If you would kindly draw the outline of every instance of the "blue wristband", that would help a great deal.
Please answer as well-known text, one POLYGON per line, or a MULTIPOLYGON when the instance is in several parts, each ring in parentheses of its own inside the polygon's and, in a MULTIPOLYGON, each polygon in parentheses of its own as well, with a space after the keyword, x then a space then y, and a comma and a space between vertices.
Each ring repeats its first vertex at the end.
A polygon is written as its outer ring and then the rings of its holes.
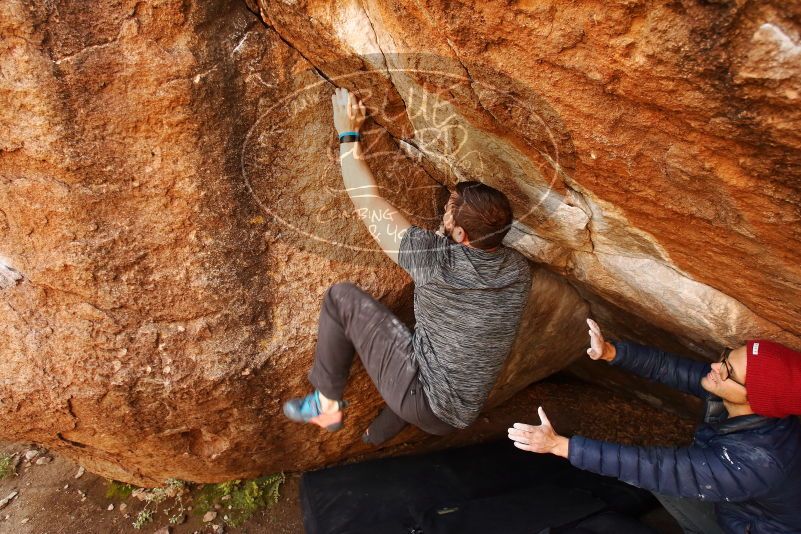
POLYGON ((347 131, 349 132, 343 132, 338 135, 338 136, 340 139, 345 136, 348 135, 354 135, 358 137, 360 137, 360 136, 359 132, 351 131, 347 131))

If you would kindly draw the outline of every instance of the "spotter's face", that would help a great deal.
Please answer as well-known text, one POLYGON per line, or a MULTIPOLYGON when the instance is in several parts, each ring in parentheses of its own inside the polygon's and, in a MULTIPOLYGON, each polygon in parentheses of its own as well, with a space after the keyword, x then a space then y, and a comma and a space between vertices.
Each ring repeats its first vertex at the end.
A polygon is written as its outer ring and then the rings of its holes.
POLYGON ((747 404, 746 386, 741 385, 746 383, 746 347, 743 346, 731 351, 727 360, 732 373, 722 361, 711 364, 711 371, 701 379, 701 385, 703 389, 723 399, 736 404, 747 404))

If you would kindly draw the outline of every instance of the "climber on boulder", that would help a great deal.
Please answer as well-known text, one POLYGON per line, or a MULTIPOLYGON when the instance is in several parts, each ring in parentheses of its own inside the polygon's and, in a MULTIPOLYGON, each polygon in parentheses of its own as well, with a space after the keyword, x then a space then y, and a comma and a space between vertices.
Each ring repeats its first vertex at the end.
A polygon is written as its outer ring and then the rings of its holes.
POLYGON ((363 434, 363 440, 376 446, 397 434, 408 422, 428 433, 442 435, 468 426, 476 419, 512 347, 531 285, 530 266, 521 254, 500 244, 512 223, 512 211, 506 195, 480 182, 459 182, 449 197, 439 232, 433 232, 411 225, 405 217, 381 196, 375 180, 365 160, 359 130, 366 117, 366 107, 345 89, 337 89, 332 98, 334 123, 340 139, 340 156, 344 185, 360 217, 387 256, 408 272, 414 282, 415 328, 413 332, 382 304, 352 283, 335 284, 326 292, 321 310, 315 359, 308 377, 315 390, 304 397, 288 400, 284 405, 284 415, 295 421, 315 424, 332 431, 342 427, 344 403, 343 394, 355 351, 359 354, 365 368, 387 405, 363 434))
POLYGON ((734 350, 726 349, 717 363, 710 364, 687 359, 652 348, 626 342, 605 343, 598 324, 589 319, 591 344, 588 353, 591 358, 604 360, 634 373, 705 399, 705 421, 697 428, 692 445, 683 448, 626 446, 596 441, 579 436, 569 438, 557 435, 540 407, 541 425, 515 424, 509 431, 509 437, 519 449, 540 453, 552 453, 566 458, 576 467, 618 478, 635 486, 652 491, 687 533, 770 533, 801 532, 801 425, 795 415, 801 414, 801 354, 772 341, 754 340, 734 350))

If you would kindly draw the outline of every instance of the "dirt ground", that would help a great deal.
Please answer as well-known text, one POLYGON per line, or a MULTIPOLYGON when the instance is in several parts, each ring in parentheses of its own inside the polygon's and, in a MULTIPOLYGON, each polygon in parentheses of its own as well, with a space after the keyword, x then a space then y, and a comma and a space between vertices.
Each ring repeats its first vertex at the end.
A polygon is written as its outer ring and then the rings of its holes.
MULTIPOLYGON (((170 524, 161 507, 150 524, 139 530, 133 529, 133 521, 146 504, 132 496, 123 500, 105 497, 110 481, 87 472, 75 479, 80 466, 65 458, 46 453, 39 457, 52 458, 51 462, 41 465, 23 460, 16 470, 18 474, 0 481, 0 500, 16 490, 20 494, 0 512, 0 534, 64 534, 87 533, 108 534, 142 532, 151 534, 170 524)), ((288 474, 286 482, 282 487, 280 500, 274 507, 257 512, 243 527, 236 529, 225 527, 224 532, 291 534, 303 532, 300 507, 298 501, 299 474, 288 474)), ((170 528, 169 533, 213 533, 215 525, 224 525, 220 519, 204 524, 201 517, 189 510, 184 523, 170 528)), ((29 444, 0 443, 0 453, 23 455, 34 447, 29 444)), ((221 519, 224 509, 217 513, 221 519)))
MULTIPOLYGON (((159 507, 152 521, 140 530, 133 529, 133 521, 145 503, 133 497, 123 499, 106 497, 109 480, 87 472, 76 479, 80 466, 67 459, 38 448, 33 443, 0 443, 0 454, 17 454, 16 474, 0 480, 0 501, 16 491, 17 495, 0 512, 0 534, 145 533, 247 533, 294 534, 303 532, 302 517, 299 501, 300 473, 288 473, 277 505, 256 512, 243 526, 236 528, 223 526, 224 507, 218 510, 216 519, 205 524, 202 517, 188 509, 183 524, 170 526, 164 511, 170 501, 159 507), (41 452, 29 461, 25 459, 25 453, 35 449, 41 452)), ((561 375, 532 386, 503 405, 489 411, 470 429, 473 443, 504 436, 509 425, 516 421, 536 423, 536 406, 543 405, 557 431, 567 435, 578 433, 593 438, 637 444, 666 445, 687 443, 691 438, 694 422, 650 407, 635 399, 561 375)), ((676 525, 658 510, 646 520, 660 532, 675 533, 676 525)), ((449 446, 448 440, 439 439, 423 445, 422 450, 434 450, 449 446)), ((397 445, 381 451, 381 456, 404 454, 404 445, 397 445)), ((191 495, 198 493, 196 488, 185 501, 191 506, 191 495)))

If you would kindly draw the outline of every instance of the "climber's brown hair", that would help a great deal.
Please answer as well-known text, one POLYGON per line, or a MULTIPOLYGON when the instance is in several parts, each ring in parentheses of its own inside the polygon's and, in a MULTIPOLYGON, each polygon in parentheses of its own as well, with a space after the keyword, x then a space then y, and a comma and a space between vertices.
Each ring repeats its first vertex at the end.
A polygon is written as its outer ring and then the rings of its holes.
POLYGON ((500 245, 511 225, 513 216, 511 206, 505 194, 485 184, 475 181, 465 181, 456 184, 456 193, 453 203, 453 209, 454 223, 462 228, 466 232, 471 246, 485 250, 492 249, 500 245))

